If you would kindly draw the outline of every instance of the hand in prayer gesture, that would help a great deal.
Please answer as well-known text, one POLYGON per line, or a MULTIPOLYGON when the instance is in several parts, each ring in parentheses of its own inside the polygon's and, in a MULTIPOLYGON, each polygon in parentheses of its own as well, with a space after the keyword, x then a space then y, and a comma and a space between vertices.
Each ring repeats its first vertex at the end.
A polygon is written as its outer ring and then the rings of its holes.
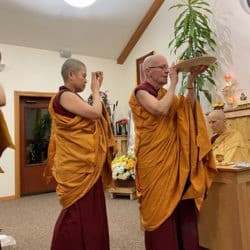
POLYGON ((178 81, 178 72, 176 68, 174 63, 172 63, 171 67, 169 69, 169 75, 171 83, 172 86, 172 83, 175 87, 177 85, 178 81))
POLYGON ((92 92, 99 92, 100 89, 103 81, 103 72, 99 71, 97 72, 92 72, 91 87, 92 92))

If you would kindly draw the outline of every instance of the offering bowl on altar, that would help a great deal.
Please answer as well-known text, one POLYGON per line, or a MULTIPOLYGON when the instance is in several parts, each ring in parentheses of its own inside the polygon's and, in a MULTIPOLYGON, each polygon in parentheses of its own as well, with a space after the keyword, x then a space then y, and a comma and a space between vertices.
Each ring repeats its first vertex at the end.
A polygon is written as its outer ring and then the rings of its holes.
POLYGON ((224 159, 224 155, 222 154, 216 154, 215 159, 216 157, 217 162, 219 162, 219 163, 223 161, 224 159))

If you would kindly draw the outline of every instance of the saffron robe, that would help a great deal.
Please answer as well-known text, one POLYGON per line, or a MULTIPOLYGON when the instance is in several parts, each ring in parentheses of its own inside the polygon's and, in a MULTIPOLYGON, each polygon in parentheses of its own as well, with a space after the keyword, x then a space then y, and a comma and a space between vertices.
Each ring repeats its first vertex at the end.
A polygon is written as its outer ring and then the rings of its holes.
MULTIPOLYGON (((137 158, 136 173, 136 187, 139 200, 139 204, 142 226, 148 231, 152 231, 158 228, 166 219, 170 217, 174 210, 182 199, 194 199, 197 209, 200 209, 203 200, 206 196, 213 178, 217 172, 212 152, 212 146, 209 139, 204 119, 200 105, 196 101, 194 115, 191 106, 188 100, 182 96, 179 98, 175 96, 173 103, 167 115, 152 115, 141 105, 133 92, 129 102, 131 108, 135 127, 135 153, 137 158)), ((161 99, 166 93, 166 89, 162 88, 157 92, 157 99, 161 99)))
MULTIPOLYGON (((1 157, 4 150, 8 147, 15 149, 15 147, 13 143, 10 135, 9 132, 4 116, 1 110, 0 111, 0 157, 1 157)), ((0 173, 2 173, 4 172, 0 166, 0 173)))
POLYGON ((216 154, 220 154, 224 155, 224 158, 223 163, 238 162, 243 162, 241 161, 250 162, 249 152, 240 132, 234 129, 227 129, 227 130, 218 136, 216 135, 217 137, 213 144, 213 148, 214 156, 216 156, 216 154))
POLYGON ((101 175, 105 187, 111 186, 113 184, 112 179, 111 162, 116 152, 116 144, 111 129, 110 123, 106 109, 103 106, 103 115, 100 119, 92 120, 78 116, 72 117, 74 118, 64 116, 55 112, 53 108, 53 97, 48 108, 52 118, 52 127, 48 155, 48 167, 45 171, 45 176, 50 179, 52 174, 57 183, 56 193, 63 208, 68 207, 85 195, 97 181, 101 175))

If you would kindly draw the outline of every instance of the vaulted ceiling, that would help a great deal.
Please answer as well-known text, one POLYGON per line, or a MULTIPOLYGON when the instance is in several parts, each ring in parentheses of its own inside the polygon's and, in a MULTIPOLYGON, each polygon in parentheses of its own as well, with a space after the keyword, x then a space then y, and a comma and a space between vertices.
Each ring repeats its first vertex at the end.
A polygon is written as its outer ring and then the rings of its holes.
POLYGON ((0 43, 57 51, 64 50, 74 53, 97 57, 114 59, 121 64, 125 61, 127 57, 160 7, 164 0, 98 0, 91 6, 79 9, 70 6, 62 0, 5 0, 0 2, 0 43))

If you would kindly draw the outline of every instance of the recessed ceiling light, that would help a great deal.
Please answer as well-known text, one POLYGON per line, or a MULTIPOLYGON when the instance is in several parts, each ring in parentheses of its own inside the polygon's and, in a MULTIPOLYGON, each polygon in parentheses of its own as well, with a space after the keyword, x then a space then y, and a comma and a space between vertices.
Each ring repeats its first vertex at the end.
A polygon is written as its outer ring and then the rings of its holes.
POLYGON ((92 5, 96 0, 64 0, 65 2, 74 7, 82 8, 85 7, 92 5))

